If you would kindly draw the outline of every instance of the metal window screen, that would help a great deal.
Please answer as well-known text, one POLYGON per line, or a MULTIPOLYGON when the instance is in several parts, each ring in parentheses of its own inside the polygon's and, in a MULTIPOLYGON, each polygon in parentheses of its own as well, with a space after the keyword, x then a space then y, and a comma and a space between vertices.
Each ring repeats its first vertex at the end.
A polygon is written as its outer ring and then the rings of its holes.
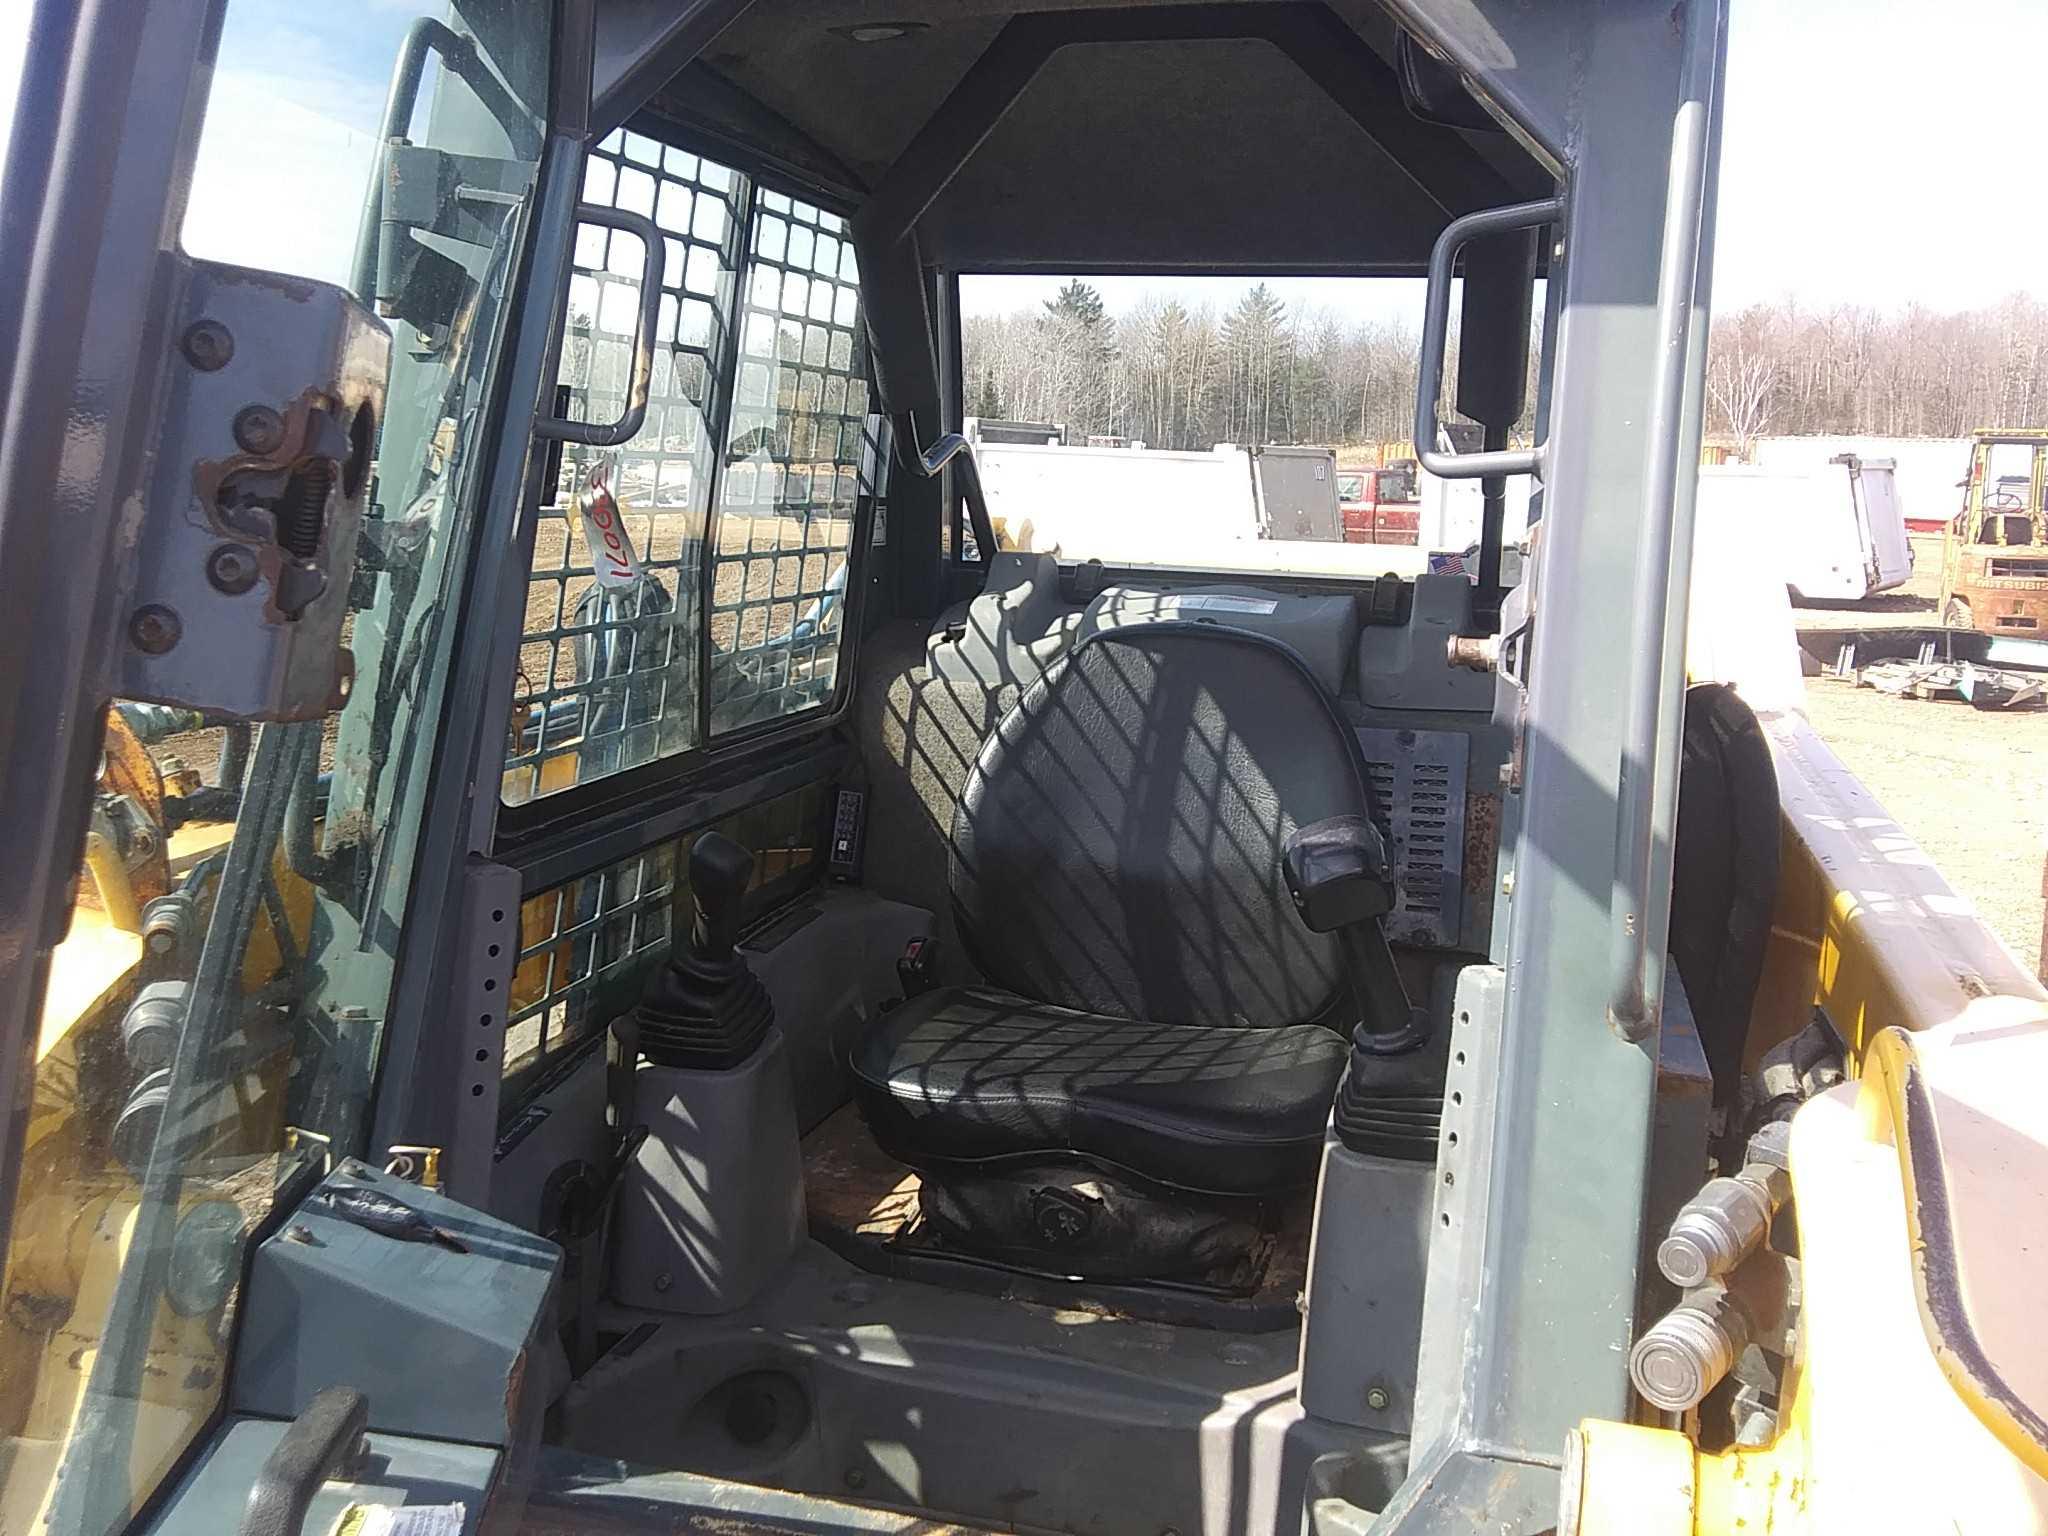
MULTIPOLYGON (((842 219, 647 135, 617 131, 588 157, 584 199, 645 213, 665 232, 666 260, 648 421, 631 442, 618 450, 564 449, 559 477, 539 515, 502 800, 520 803, 701 746, 705 721, 714 735, 828 703, 834 692, 848 555, 861 498, 880 498, 890 446, 886 419, 871 415, 855 261, 842 219), (615 492, 648 583, 624 592, 597 587, 585 536, 567 504, 598 456, 616 459, 615 492), (699 680, 709 618, 709 699, 699 680)), ((634 238, 588 224, 579 228, 559 381, 573 419, 614 420, 627 387, 641 253, 634 238)))
MULTIPOLYGON (((593 450, 567 444, 549 504, 540 509, 502 797, 517 804, 699 745, 698 673, 703 551, 723 409, 718 395, 727 371, 747 184, 736 171, 642 135, 617 130, 587 159, 583 200, 644 213, 665 232, 665 266, 648 414, 642 430, 619 450, 593 450), (624 593, 597 588, 584 535, 567 503, 598 455, 616 458, 614 489, 648 583, 624 593)), ((610 421, 621 413, 629 373, 642 255, 636 238, 590 224, 578 228, 559 380, 574 419, 610 421)))
POLYGON ((504 1060, 507 1105, 558 1061, 632 1005, 649 965, 667 950, 679 846, 673 842, 653 847, 605 869, 573 879, 522 900, 520 914, 520 951, 511 986, 504 1060))
POLYGON ((704 830, 718 830, 754 852, 755 864, 742 912, 748 925, 797 896, 820 877, 824 807, 830 787, 814 783, 741 811, 596 872, 571 879, 522 899, 520 913, 520 950, 510 989, 501 1114, 509 1115, 563 1061, 636 1003, 652 968, 667 952, 672 934, 688 928, 688 852, 704 830))
POLYGON ((764 187, 757 195, 743 290, 734 394, 716 517, 709 624, 712 692, 711 729, 714 735, 828 703, 835 689, 844 587, 857 507, 876 492, 886 460, 886 426, 871 415, 855 255, 840 217, 764 187))

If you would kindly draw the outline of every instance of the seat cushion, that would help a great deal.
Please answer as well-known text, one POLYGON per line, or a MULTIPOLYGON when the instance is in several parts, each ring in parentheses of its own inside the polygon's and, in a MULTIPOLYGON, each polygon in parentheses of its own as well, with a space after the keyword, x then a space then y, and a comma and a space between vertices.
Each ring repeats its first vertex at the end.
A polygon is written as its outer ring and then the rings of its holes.
POLYGON ((1172 1187, 1217 1194, 1265 1195, 1303 1186, 1314 1180, 1328 1111, 1346 1056, 1346 1042, 1332 1030, 1312 1023, 1260 1028, 1143 1023, 1042 1004, 990 988, 946 988, 909 1000, 884 1017, 855 1045, 851 1063, 857 1101, 880 1147, 904 1162, 923 1167, 1071 1156, 1172 1187))

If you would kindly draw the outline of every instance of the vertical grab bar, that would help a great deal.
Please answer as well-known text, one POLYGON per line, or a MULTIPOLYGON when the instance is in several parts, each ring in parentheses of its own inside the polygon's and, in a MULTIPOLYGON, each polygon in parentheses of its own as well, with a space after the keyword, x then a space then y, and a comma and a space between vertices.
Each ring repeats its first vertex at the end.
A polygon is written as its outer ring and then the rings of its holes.
POLYGON ((1453 220, 1439 235, 1430 257, 1415 411, 1414 446, 1420 467, 1441 478, 1473 478, 1542 472, 1545 444, 1525 450, 1451 453, 1436 451, 1437 405, 1441 393, 1449 324, 1450 292, 1457 253, 1468 241, 1488 235, 1561 223, 1565 207, 1562 197, 1478 211, 1453 220))
MULTIPOLYGON (((1689 567, 1696 500, 1692 483, 1681 487, 1679 453, 1690 369, 1705 362, 1692 330, 1705 316, 1701 286, 1701 227, 1706 201, 1716 85, 1715 50, 1694 47, 1683 101, 1675 113, 1659 275, 1656 323, 1658 350, 1648 418, 1650 453, 1645 475, 1645 501, 1634 588, 1643 607, 1630 652, 1617 790, 1617 830, 1610 902, 1612 986, 1607 1022, 1623 1039, 1647 1039, 1656 1021, 1647 972, 1650 890, 1655 861, 1654 832, 1658 796, 1658 758, 1664 671, 1674 606, 1682 628, 1688 607, 1684 591, 1671 601, 1672 564, 1681 540, 1689 567)), ((1697 464, 1683 467, 1696 483, 1697 464)))

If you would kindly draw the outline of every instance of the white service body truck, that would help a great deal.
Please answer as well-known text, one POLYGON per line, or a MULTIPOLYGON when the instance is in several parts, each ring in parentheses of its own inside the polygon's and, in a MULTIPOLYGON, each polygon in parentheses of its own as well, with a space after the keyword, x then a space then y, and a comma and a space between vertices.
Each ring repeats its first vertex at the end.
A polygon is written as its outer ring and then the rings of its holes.
POLYGON ((1735 465, 1702 467, 1699 480, 1698 520, 1740 516, 1751 520, 1761 537, 1758 555, 1775 557, 1785 584, 1797 601, 1857 602, 1904 584, 1913 572, 1913 555, 1897 493, 1893 461, 1840 453, 1823 465, 1802 471, 1735 465))

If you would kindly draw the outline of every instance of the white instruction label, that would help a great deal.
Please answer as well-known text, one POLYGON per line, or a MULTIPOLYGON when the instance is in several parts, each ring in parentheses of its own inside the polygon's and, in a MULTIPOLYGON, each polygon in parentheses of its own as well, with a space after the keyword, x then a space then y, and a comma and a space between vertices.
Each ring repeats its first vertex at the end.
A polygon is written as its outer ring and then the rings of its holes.
POLYGON ((644 576, 619 507, 607 483, 608 475, 604 465, 593 469, 584 486, 575 499, 599 584, 608 588, 625 588, 637 585, 644 576))
POLYGON ((1200 610, 1246 614, 1270 615, 1277 611, 1277 600, 1232 594, 1196 593, 1175 595, 1173 601, 1180 610, 1200 610))
POLYGON ((332 1527, 332 1536, 462 1536, 466 1515, 466 1505, 458 1502, 438 1505, 398 1506, 375 1504, 351 1504, 332 1527))

